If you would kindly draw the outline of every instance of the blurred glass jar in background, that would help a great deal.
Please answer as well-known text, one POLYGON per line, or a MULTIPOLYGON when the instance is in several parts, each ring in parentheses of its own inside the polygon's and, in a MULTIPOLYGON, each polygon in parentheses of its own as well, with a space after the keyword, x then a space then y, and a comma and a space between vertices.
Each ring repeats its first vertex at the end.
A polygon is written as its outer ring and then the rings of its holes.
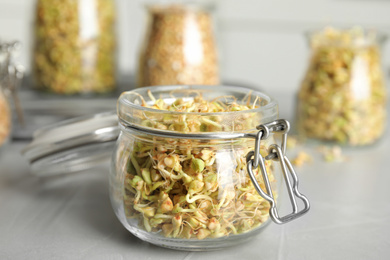
POLYGON ((115 80, 116 64, 115 60, 116 42, 114 26, 115 22, 115 5, 113 0, 64 0, 60 1, 44 0, 37 0, 35 27, 35 38, 33 56, 33 67, 34 85, 38 89, 59 94, 98 93, 105 93, 115 89, 115 80))
POLYGON ((312 52, 309 65, 298 95, 298 131, 305 137, 334 142, 347 145, 354 146, 371 144, 381 136, 384 130, 386 117, 386 90, 381 65, 380 46, 384 40, 384 36, 372 31, 355 28, 347 30, 337 30, 330 27, 309 35, 312 52))
MULTIPOLYGON (((9 104, 5 93, 4 92, 4 88, 2 84, 3 75, 1 75, 0 78, 0 147, 5 143, 9 136, 11 129, 11 114, 9 104)), ((2 74, 2 70, 0 73, 2 74)))
POLYGON ((170 4, 166 5, 151 5, 147 7, 149 18, 148 26, 145 37, 145 41, 140 52, 138 74, 138 86, 169 85, 191 84, 214 85, 219 84, 219 77, 217 57, 217 48, 215 42, 213 30, 213 25, 210 7, 196 4, 170 4))
POLYGON ((20 125, 24 123, 23 118, 23 114, 17 93, 17 90, 22 79, 24 74, 24 67, 19 64, 15 61, 15 57, 18 53, 20 49, 21 44, 17 41, 8 42, 0 40, 0 147, 6 143, 11 133, 12 125, 12 111, 10 105, 9 100, 13 99, 14 103, 14 107, 19 120, 20 125))

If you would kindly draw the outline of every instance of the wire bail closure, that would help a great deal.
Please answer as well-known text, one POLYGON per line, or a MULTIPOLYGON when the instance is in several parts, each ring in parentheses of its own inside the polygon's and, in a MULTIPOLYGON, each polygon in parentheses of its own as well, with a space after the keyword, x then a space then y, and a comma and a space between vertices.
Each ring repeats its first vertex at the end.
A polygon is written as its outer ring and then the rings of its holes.
POLYGON ((283 224, 293 220, 305 214, 310 208, 310 204, 307 198, 298 191, 298 177, 293 168, 291 163, 285 154, 286 150, 287 134, 290 129, 290 125, 288 121, 283 119, 279 119, 268 123, 257 126, 258 132, 255 139, 255 149, 247 154, 246 161, 247 159, 247 170, 250 178, 260 196, 261 196, 270 203, 270 210, 269 212, 272 220, 278 224, 283 224), (265 160, 270 160, 279 161, 281 166, 288 193, 292 207, 292 213, 282 217, 280 217, 277 209, 277 204, 273 195, 265 165, 265 160), (268 155, 264 157, 260 153, 260 146, 261 140, 267 139, 271 133, 282 133, 281 147, 276 144, 270 145, 268 149, 268 155), (266 191, 263 190, 258 183, 252 169, 258 168, 259 166, 264 182, 266 191), (304 204, 304 208, 299 211, 296 199, 297 196, 304 204))

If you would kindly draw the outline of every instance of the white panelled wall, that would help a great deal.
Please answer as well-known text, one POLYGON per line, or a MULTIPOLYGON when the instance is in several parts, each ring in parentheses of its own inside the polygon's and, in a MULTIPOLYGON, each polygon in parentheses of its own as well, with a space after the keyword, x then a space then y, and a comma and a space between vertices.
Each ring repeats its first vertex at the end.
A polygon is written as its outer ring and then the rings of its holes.
MULTIPOLYGON (((258 0, 215 0, 217 8, 215 14, 217 29, 217 35, 220 49, 222 77, 225 82, 240 82, 245 85, 256 86, 272 94, 281 91, 293 92, 297 90, 306 67, 309 51, 303 33, 308 30, 328 25, 346 27, 356 25, 372 28, 376 28, 390 35, 390 1, 382 0, 277 0, 270 1, 258 0)), ((141 43, 144 29, 145 11, 143 6, 146 1, 136 0, 117 0, 119 51, 118 59, 119 69, 122 74, 135 74, 138 47, 141 43)), ((0 0, 0 38, 8 40, 18 39, 23 43, 23 49, 19 60, 29 69, 33 16, 35 0, 0 0)), ((388 75, 390 70, 390 46, 389 41, 384 49, 384 65, 388 75)))

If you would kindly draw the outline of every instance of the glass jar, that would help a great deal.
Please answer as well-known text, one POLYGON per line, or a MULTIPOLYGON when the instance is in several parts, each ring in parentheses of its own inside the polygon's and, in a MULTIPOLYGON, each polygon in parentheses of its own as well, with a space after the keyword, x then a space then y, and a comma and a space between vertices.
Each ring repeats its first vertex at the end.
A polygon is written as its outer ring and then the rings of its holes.
POLYGON ((305 137, 354 146, 366 145, 371 144, 380 138, 384 131, 386 118, 386 91, 381 66, 380 46, 383 42, 384 37, 372 31, 364 30, 356 28, 347 30, 337 30, 330 27, 320 31, 309 34, 312 51, 309 65, 298 95, 298 132, 305 137))
POLYGON ((219 84, 219 78, 217 56, 217 49, 214 38, 212 19, 209 8, 200 5, 179 3, 181 4, 161 5, 151 5, 147 7, 149 19, 148 25, 142 50, 140 51, 138 74, 138 86, 173 85, 188 84, 214 85, 219 84))
POLYGON ((20 43, 17 41, 9 42, 0 40, 0 148, 9 138, 11 133, 12 123, 12 114, 9 101, 12 97, 14 101, 14 105, 19 121, 19 123, 23 124, 23 114, 18 97, 17 92, 20 82, 23 77, 24 73, 24 68, 14 60, 20 48, 20 43))
POLYGON ((243 242, 259 233, 271 218, 277 223, 285 223, 307 212, 309 204, 306 198, 297 189, 297 177, 288 160, 284 155, 286 136, 289 126, 287 121, 278 119, 278 107, 276 101, 262 93, 243 88, 223 86, 163 86, 140 88, 134 91, 123 93, 119 99, 117 110, 121 130, 113 156, 110 177, 110 197, 115 213, 123 225, 132 233, 141 239, 160 246, 183 250, 207 250, 227 247, 243 242), (283 173, 294 212, 284 217, 279 217, 276 202, 279 196, 279 189, 281 182, 281 172, 283 173), (284 133, 282 146, 274 145, 273 132, 284 133), (300 198, 305 206, 303 210, 299 211, 294 197, 300 198), (277 171, 278 165, 274 160, 279 162, 283 171, 277 171))
POLYGON ((0 147, 6 142, 10 134, 11 130, 11 114, 9 104, 5 94, 3 90, 4 90, 2 85, 0 81, 0 147))
POLYGON ((34 34, 34 45, 32 61, 33 68, 34 84, 37 89, 58 94, 103 93, 112 91, 115 87, 115 61, 116 41, 114 29, 115 17, 115 8, 113 0, 64 0, 60 1, 44 0, 37 0, 34 34))

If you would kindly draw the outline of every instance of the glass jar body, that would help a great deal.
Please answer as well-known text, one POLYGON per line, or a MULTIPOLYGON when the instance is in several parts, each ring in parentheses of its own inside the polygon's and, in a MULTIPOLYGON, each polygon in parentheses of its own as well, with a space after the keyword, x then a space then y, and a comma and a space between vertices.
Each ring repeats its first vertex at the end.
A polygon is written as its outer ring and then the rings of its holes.
MULTIPOLYGON (((206 139, 186 138, 185 133, 219 133, 224 128, 225 133, 244 132, 257 133, 255 126, 277 119, 277 103, 264 110, 230 112, 214 114, 182 113, 176 114, 166 110, 156 112, 140 107, 128 106, 130 93, 120 97, 118 104, 118 115, 121 123, 121 131, 113 157, 110 178, 110 197, 115 213, 126 229, 141 239, 157 245, 183 250, 209 250, 232 246, 243 242, 260 232, 269 221, 270 204, 258 194, 247 173, 247 164, 246 157, 249 152, 254 150, 255 142, 253 138, 223 139, 206 139), (165 132, 184 134, 183 138, 169 138, 147 133, 148 128, 165 132), (143 127, 146 131, 137 132, 126 127, 127 123, 143 127)), ((223 87, 215 91, 206 86, 199 87, 184 87, 185 92, 173 91, 174 87, 151 88, 154 96, 173 101, 172 96, 190 98, 186 93, 196 94, 209 92, 211 98, 224 96, 229 99, 234 96, 238 99, 250 96, 249 91, 241 92, 241 88, 223 87)), ((276 168, 272 160, 265 160, 265 166, 273 191, 273 196, 277 199, 281 174, 276 168)), ((260 152, 264 157, 270 144, 275 142, 272 135, 261 143, 260 152)), ((258 168, 253 171, 260 186, 265 190, 262 174, 258 168)), ((272 103, 265 95, 260 97, 264 105, 272 103)), ((147 98, 146 91, 143 87, 137 94, 147 98)), ((250 102, 260 99, 254 92, 250 102)))
POLYGON ((16 85, 18 81, 16 74, 16 66, 15 57, 17 54, 20 46, 19 42, 15 42, 1 41, 0 39, 0 147, 4 145, 8 140, 12 130, 12 114, 10 105, 9 101, 11 96, 12 90, 15 90, 14 95, 16 92, 16 85))
MULTIPOLYGON (((162 140, 150 139, 126 133, 122 133, 119 138, 112 168, 111 185, 111 198, 116 214, 126 228, 137 237, 157 245, 186 250, 202 250, 213 249, 231 246, 242 242, 259 233, 269 220, 269 203, 257 193, 247 173, 246 166, 246 154, 255 148, 246 141, 239 144, 218 144, 218 140, 209 140, 202 144, 194 144, 193 140, 162 140), (186 173, 185 177, 165 164, 176 159, 180 161, 175 167, 183 169, 186 173), (195 162, 201 162, 204 167, 200 172, 196 172, 195 162), (182 161, 186 155, 189 159, 182 161)), ((276 179, 271 160, 266 162, 266 167, 271 184, 275 186, 276 179)), ((260 185, 265 189, 260 172, 256 172, 260 185)), ((277 196, 277 190, 274 186, 274 196, 277 196)))
POLYGON ((116 41, 114 29, 115 21, 115 11, 114 0, 69 0, 59 1, 37 0, 34 34, 34 41, 32 62, 34 82, 35 87, 40 90, 61 94, 102 93, 113 91, 115 87, 116 62, 115 61, 116 41))
POLYGON ((154 5, 148 7, 148 11, 149 19, 144 42, 139 56, 138 73, 138 86, 175 85, 185 84, 208 85, 215 85, 219 84, 219 72, 217 56, 217 48, 215 42, 212 21, 212 17, 209 10, 203 7, 190 5, 177 4, 175 5, 154 5))
POLYGON ((10 135, 11 129, 11 112, 6 94, 4 93, 1 84, 0 86, 0 147, 4 145, 7 141, 10 135))
POLYGON ((341 32, 323 31, 325 39, 318 40, 316 35, 311 35, 312 53, 309 66, 298 95, 298 130, 304 137, 317 139, 352 146, 366 145, 371 144, 380 138, 384 131, 386 119, 386 91, 381 66, 380 51, 378 39, 366 32, 355 32, 351 31, 341 32))

